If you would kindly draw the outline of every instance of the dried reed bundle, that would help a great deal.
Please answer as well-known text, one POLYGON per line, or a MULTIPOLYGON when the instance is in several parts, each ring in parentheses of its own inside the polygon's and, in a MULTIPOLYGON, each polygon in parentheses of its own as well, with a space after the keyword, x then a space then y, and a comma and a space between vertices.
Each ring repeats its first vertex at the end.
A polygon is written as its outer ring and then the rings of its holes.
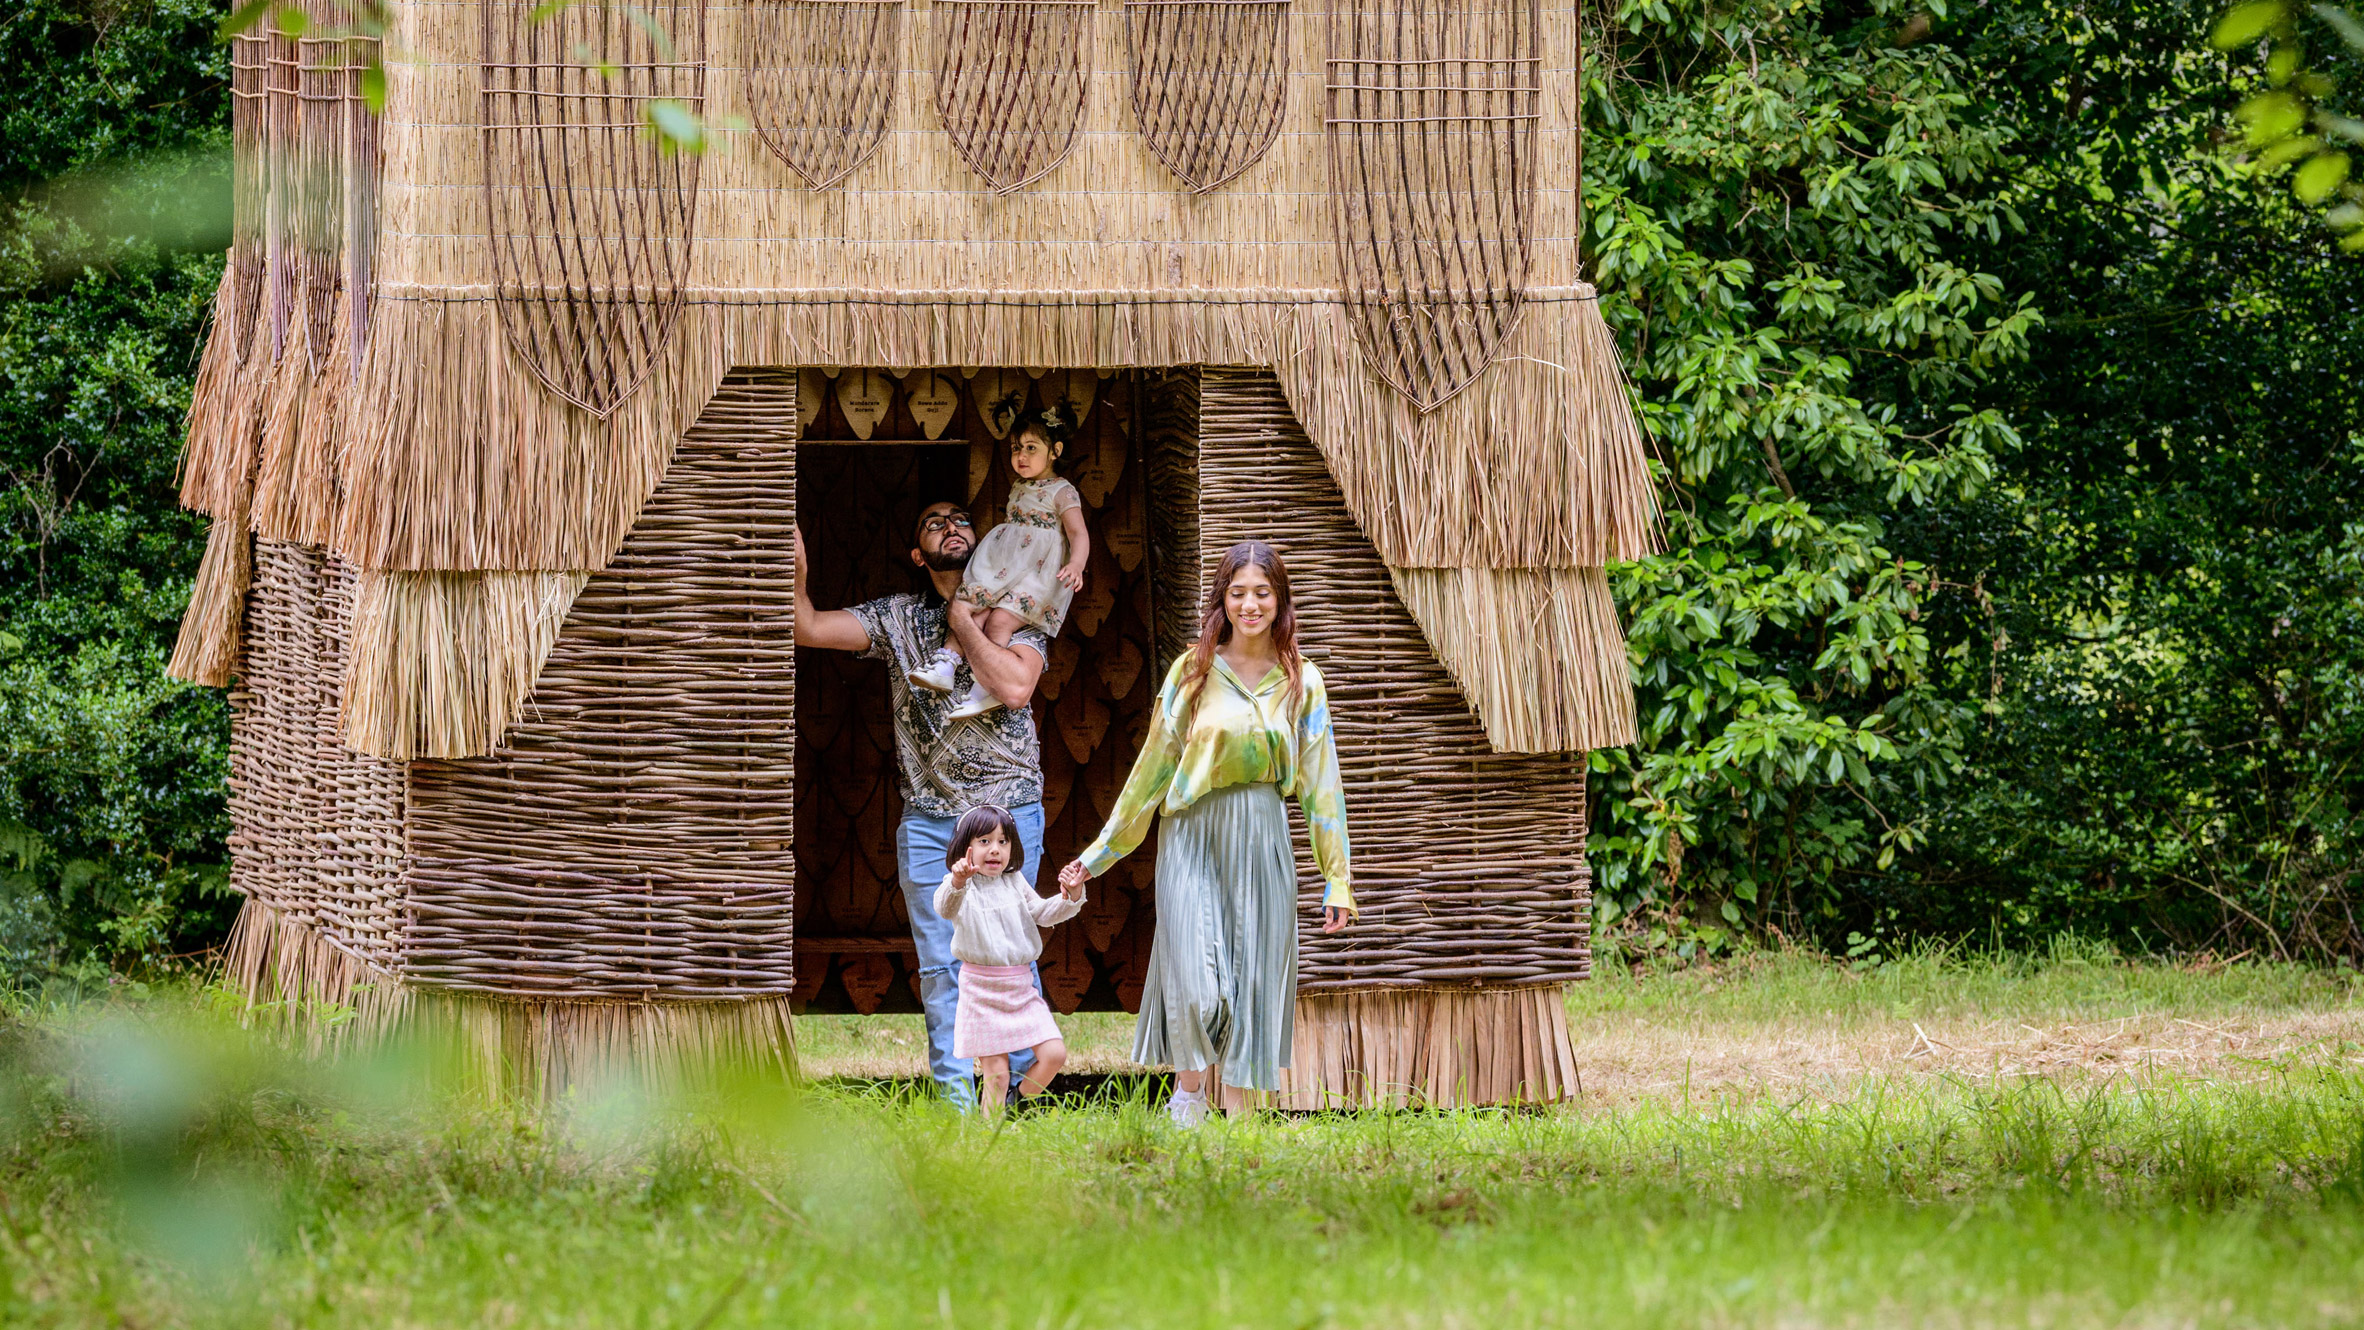
POLYGON ((605 421, 548 393, 515 359, 501 331, 494 305, 481 297, 419 302, 380 285, 361 379, 348 398, 343 477, 346 495, 334 546, 364 568, 411 571, 590 569, 606 566, 664 471, 675 443, 720 382, 724 370, 710 336, 675 337, 667 351, 664 371, 605 421))
MULTIPOLYGON (((261 423, 252 512, 253 530, 264 539, 323 546, 333 532, 335 504, 333 454, 335 394, 331 386, 341 375, 314 373, 313 365, 326 357, 315 356, 309 343, 315 326, 308 318, 291 325, 291 341, 272 374, 261 423)), ((341 326, 333 310, 320 329, 344 344, 341 326)))
POLYGON ((1280 1105, 1295 1110, 1383 1107, 1451 1108, 1470 1105, 1555 1103, 1570 1098, 1578 1088, 1578 1073, 1567 1024, 1562 985, 1468 990, 1446 988, 1301 996, 1296 1006, 1294 1056, 1280 1105))
POLYGON ((224 953, 224 979, 246 999, 248 1020, 259 1019, 285 1032, 305 1036, 313 1052, 388 1030, 400 1022, 409 994, 394 974, 371 965, 317 930, 297 922, 262 901, 251 897, 242 904, 224 953), (359 1019, 327 1019, 348 1012, 359 1019))
POLYGON ((1397 593, 1423 627, 1437 655, 1480 717, 1496 750, 1506 752, 1580 751, 1634 743, 1636 726, 1624 637, 1603 569, 1524 570, 1392 568, 1397 593))
POLYGON ((181 462, 181 504, 219 518, 234 507, 244 508, 255 465, 263 380, 267 380, 270 361, 268 346, 250 359, 248 339, 268 339, 267 327, 249 311, 243 317, 237 309, 247 275, 239 272, 234 250, 232 266, 226 269, 213 305, 212 323, 198 363, 181 462))
POLYGON ((1399 567, 1582 567, 1644 556, 1656 548, 1655 501, 1611 339, 1587 288, 1533 297, 1499 364, 1470 391, 1423 416, 1368 370, 1340 304, 1258 302, 1252 292, 1211 293, 1204 303, 1156 303, 1132 293, 1076 292, 1036 305, 979 292, 893 298, 856 292, 709 292, 692 308, 655 382, 603 422, 551 399, 504 354, 483 300, 381 288, 370 356, 354 400, 350 499, 336 544, 364 567, 423 569, 599 567, 619 544, 679 436, 730 365, 1265 365, 1273 368, 1380 552, 1399 567))
POLYGON ((358 581, 350 653, 343 675, 342 738, 355 751, 389 759, 458 758, 488 751, 515 720, 587 574, 576 572, 473 573, 363 572, 358 581))
POLYGON ((209 523, 207 547, 201 561, 167 671, 171 677, 211 687, 228 687, 238 662, 251 568, 252 540, 245 511, 234 507, 209 523))
POLYGON ((410 996, 402 1029, 413 1037, 457 1046, 477 1084, 489 1090, 547 1102, 578 1092, 685 1089, 752 1074, 782 1082, 795 1077, 795 1040, 789 1000, 781 996, 722 1002, 520 1002, 475 998, 418 988, 410 996))

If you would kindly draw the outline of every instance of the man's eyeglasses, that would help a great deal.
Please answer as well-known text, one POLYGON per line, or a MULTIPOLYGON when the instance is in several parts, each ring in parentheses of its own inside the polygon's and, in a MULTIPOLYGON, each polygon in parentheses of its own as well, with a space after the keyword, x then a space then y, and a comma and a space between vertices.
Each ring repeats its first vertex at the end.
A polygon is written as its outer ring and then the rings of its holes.
POLYGON ((940 534, 952 528, 973 529, 973 521, 967 514, 939 514, 928 517, 921 523, 921 530, 924 534, 933 535, 940 534))

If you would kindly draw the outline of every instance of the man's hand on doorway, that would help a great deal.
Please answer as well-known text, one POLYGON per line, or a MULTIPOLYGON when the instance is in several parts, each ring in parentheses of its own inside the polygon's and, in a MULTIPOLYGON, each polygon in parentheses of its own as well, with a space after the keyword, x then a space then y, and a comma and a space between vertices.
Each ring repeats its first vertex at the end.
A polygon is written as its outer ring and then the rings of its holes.
POLYGON ((807 573, 808 561, 800 523, 794 527, 794 584, 795 606, 794 637, 798 646, 859 652, 870 647, 868 632, 860 618, 846 610, 818 611, 809 594, 807 573))
POLYGON ((955 598, 947 607, 947 627, 969 664, 973 677, 1007 709, 1028 707, 1045 665, 1044 658, 1030 647, 996 645, 984 633, 972 606, 955 598))

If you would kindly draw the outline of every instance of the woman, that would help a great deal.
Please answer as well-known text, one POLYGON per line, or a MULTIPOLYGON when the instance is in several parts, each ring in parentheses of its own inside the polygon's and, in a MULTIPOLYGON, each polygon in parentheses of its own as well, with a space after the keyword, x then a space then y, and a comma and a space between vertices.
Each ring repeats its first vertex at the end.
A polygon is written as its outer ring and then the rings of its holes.
POLYGON ((1219 1063, 1228 1085, 1274 1091, 1292 1052, 1296 981, 1295 872, 1283 795, 1298 799, 1326 888, 1324 933, 1342 930, 1355 912, 1334 735, 1320 671, 1298 653, 1287 573, 1275 550, 1258 540, 1232 546, 1217 569, 1197 646, 1174 663, 1160 692, 1151 730, 1103 834, 1061 873, 1062 885, 1102 874, 1144 839, 1153 814, 1165 812, 1157 858, 1157 924, 1133 1056, 1140 1063, 1174 1066, 1178 1088, 1168 1110, 1180 1125, 1195 1125, 1205 1115, 1207 1071, 1219 1063))

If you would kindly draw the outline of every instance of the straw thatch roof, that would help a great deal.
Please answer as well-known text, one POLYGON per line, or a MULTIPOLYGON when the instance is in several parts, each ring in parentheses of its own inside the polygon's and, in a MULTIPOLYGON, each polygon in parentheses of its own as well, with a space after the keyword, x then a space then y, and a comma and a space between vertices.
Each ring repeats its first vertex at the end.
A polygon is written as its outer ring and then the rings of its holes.
POLYGON ((753 64, 780 58, 756 37, 777 25, 782 2, 660 9, 707 65, 699 89, 714 146, 686 175, 690 243, 677 313, 641 377, 604 416, 563 399, 537 377, 505 327, 501 303, 564 298, 504 270, 492 232, 535 184, 514 171, 489 181, 485 125, 483 9, 463 3, 394 3, 372 250, 336 287, 310 269, 290 301, 334 306, 339 318, 257 318, 234 263, 192 413, 184 499, 218 520, 175 669, 220 682, 233 660, 247 533, 329 546, 361 569, 344 723, 346 742, 380 757, 461 756, 487 751, 519 711, 577 588, 615 554, 688 426, 733 366, 1261 366, 1272 370, 1412 611, 1500 750, 1553 751, 1625 743, 1633 730, 1624 648, 1602 567, 1655 547, 1653 495, 1613 341, 1579 269, 1574 9, 1540 9, 1541 77, 1523 311, 1476 382, 1424 414, 1371 368, 1342 291, 1323 114, 1328 15, 1317 2, 1290 5, 1279 129, 1270 148, 1227 184, 1191 193, 1137 132, 1124 7, 1105 3, 1083 24, 1084 114, 1070 153, 1025 187, 998 193, 957 150, 936 109, 937 43, 960 5, 911 0, 891 38, 901 66, 858 74, 889 109, 877 152, 835 184, 816 191, 759 140, 753 64))

